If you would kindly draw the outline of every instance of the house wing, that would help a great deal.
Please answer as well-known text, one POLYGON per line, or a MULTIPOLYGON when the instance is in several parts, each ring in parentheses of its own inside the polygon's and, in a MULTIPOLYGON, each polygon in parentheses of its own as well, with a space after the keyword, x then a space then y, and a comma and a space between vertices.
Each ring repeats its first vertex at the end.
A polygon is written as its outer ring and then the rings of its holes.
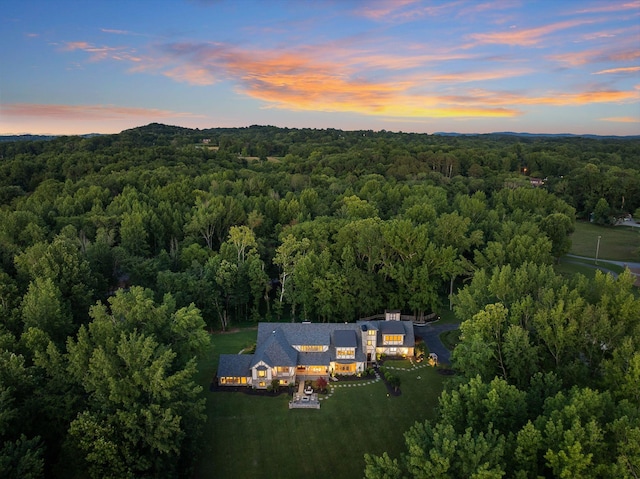
POLYGON ((217 375, 219 377, 247 377, 251 376, 250 369, 250 365, 254 355, 225 354, 221 354, 220 356, 217 375))

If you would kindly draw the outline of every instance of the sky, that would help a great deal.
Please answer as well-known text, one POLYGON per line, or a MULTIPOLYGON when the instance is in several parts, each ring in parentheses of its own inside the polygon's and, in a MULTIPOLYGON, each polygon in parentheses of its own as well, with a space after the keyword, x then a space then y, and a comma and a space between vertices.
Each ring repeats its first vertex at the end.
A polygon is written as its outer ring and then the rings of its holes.
POLYGON ((0 11, 0 134, 68 134, 113 133, 154 122, 193 128, 237 127, 265 125, 294 128, 329 128, 380 131, 486 133, 499 131, 617 135, 640 135, 640 0, 546 0, 542 1, 490 0, 423 1, 419 0, 151 0, 5 0, 0 11))

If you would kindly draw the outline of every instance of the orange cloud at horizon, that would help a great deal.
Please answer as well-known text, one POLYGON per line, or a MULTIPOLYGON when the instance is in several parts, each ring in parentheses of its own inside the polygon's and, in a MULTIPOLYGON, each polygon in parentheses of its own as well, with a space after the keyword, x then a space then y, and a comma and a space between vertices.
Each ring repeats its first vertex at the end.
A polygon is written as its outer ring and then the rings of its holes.
POLYGON ((603 121, 611 122, 628 123, 640 123, 640 117, 610 117, 606 118, 601 118, 598 120, 603 121))
POLYGON ((32 117, 37 118, 48 117, 52 117, 60 119, 118 119, 135 117, 142 118, 154 117, 155 118, 170 118, 201 117, 201 115, 157 109, 115 106, 113 105, 73 105, 17 103, 3 105, 2 110, 3 116, 12 117, 32 117))
POLYGON ((604 91, 590 91, 574 93, 561 93, 554 96, 532 98, 530 104, 544 104, 560 106, 563 105, 583 105, 595 103, 617 103, 629 100, 640 101, 640 93, 636 91, 627 91, 608 90, 604 91))
MULTIPOLYGON (((395 57, 389 67, 385 68, 385 59, 391 57, 333 44, 300 47, 296 49, 244 49, 221 43, 175 43, 166 45, 156 55, 134 60, 123 56, 135 65, 128 71, 163 75, 176 81, 202 86, 210 85, 223 80, 234 82, 236 92, 266 103, 265 108, 299 111, 346 112, 375 116, 411 118, 459 118, 515 117, 523 114, 520 107, 527 105, 577 106, 594 103, 617 103, 638 100, 639 91, 604 90, 575 92, 550 92, 537 95, 502 91, 467 89, 454 96, 440 91, 443 84, 466 83, 501 79, 531 73, 530 69, 497 69, 493 71, 470 71, 459 73, 419 73, 403 74, 403 69, 411 70, 429 63, 431 59, 456 58, 460 53, 440 52, 395 57), (395 74, 390 78, 380 79, 379 71, 395 74)), ((562 22, 545 27, 527 30, 529 38, 537 38, 547 32, 569 27, 580 22, 562 22)), ((86 42, 69 42, 66 48, 85 51, 91 55, 96 55, 96 47, 86 42)), ((120 47, 99 47, 98 51, 119 60, 125 50, 120 47)), ((467 58, 476 58, 475 55, 461 54, 467 58)))
MULTIPOLYGON (((222 56, 227 72, 240 80, 239 91, 253 98, 270 103, 272 107, 283 109, 335 112, 352 112, 375 116, 430 117, 510 117, 520 114, 516 110, 479 104, 459 105, 449 105, 438 95, 417 95, 409 92, 418 85, 415 80, 388 81, 370 81, 360 77, 347 66, 347 62, 310 61, 306 54, 291 52, 245 52, 222 56)), ((214 57, 216 63, 221 57, 216 53, 214 57)))

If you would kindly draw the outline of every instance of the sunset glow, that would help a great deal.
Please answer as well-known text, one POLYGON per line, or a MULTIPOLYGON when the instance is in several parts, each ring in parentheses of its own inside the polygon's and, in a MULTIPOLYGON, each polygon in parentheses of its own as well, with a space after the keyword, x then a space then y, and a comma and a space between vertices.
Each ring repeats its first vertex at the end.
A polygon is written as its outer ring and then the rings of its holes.
POLYGON ((0 27, 0 93, 0 134, 52 134, 111 133, 153 122, 203 128, 265 124, 287 127, 466 132, 521 131, 540 133, 640 134, 640 1, 567 1, 561 2, 380 0, 364 2, 226 1, 199 0, 142 2, 90 3, 82 8, 70 2, 24 1, 5 5, 0 27), (558 131, 545 117, 564 120, 558 131))

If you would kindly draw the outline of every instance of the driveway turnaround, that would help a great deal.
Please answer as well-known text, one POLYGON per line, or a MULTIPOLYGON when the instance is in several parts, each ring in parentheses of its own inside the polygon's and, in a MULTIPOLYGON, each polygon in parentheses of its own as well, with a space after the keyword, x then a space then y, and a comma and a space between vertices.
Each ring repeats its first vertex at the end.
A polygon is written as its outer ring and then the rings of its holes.
POLYGON ((440 340, 439 336, 441 333, 459 328, 459 324, 453 323, 442 324, 442 323, 437 322, 423 325, 414 325, 414 332, 415 336, 422 338, 430 351, 437 354, 439 363, 445 363, 450 364, 450 352, 443 344, 440 340))

